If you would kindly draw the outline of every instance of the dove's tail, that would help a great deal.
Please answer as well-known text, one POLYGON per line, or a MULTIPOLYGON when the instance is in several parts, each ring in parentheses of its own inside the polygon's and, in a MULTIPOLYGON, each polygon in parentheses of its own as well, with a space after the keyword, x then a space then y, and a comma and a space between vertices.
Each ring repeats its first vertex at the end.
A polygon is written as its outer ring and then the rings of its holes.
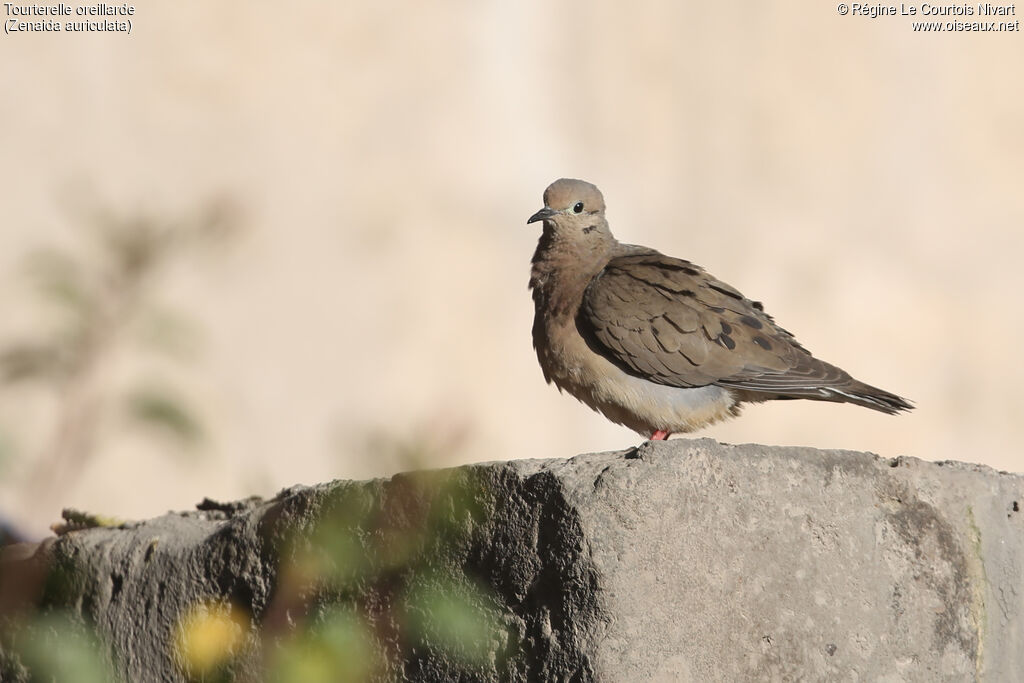
POLYGON ((911 402, 899 396, 856 380, 852 381, 844 385, 831 387, 823 387, 819 390, 824 394, 820 400, 846 402, 872 409, 888 414, 896 414, 902 411, 911 411, 914 407, 911 402))
POLYGON ((731 388, 742 390, 741 400, 751 401, 803 399, 854 404, 888 414, 895 414, 915 408, 911 402, 899 396, 851 378, 845 372, 829 366, 839 372, 841 376, 830 382, 788 382, 783 386, 777 378, 772 382, 753 380, 731 388))
POLYGON ((913 410, 914 406, 910 401, 894 394, 851 378, 849 381, 840 384, 794 388, 784 392, 779 392, 771 397, 777 400, 796 399, 804 399, 854 404, 888 414, 896 414, 900 412, 913 410))

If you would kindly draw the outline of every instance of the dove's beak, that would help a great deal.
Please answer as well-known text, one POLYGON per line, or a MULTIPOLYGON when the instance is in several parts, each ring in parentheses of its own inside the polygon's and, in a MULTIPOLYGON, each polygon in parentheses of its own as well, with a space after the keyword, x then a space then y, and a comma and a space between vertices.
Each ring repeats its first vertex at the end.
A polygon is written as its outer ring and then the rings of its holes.
POLYGON ((558 213, 558 212, 552 209, 545 207, 534 214, 528 219, 527 224, 549 219, 558 213))

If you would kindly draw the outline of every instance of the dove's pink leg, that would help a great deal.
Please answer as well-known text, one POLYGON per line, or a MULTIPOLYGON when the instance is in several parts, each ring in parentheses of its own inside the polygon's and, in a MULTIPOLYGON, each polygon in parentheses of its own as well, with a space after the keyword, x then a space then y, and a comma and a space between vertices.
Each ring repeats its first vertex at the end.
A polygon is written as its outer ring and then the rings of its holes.
POLYGON ((670 436, 670 432, 663 430, 656 430, 649 440, 666 440, 670 436))

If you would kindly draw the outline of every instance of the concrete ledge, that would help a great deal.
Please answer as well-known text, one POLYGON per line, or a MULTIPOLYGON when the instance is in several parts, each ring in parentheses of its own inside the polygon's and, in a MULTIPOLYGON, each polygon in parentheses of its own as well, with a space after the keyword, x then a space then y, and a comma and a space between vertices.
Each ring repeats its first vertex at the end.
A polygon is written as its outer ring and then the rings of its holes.
MULTIPOLYGON (((243 647, 230 666, 235 677, 258 677, 269 645, 336 605, 353 605, 373 623, 383 650, 373 676, 428 681, 462 680, 685 681, 730 680, 1014 680, 1024 666, 1024 478, 973 465, 884 458, 865 453, 725 444, 703 439, 650 442, 630 451, 583 455, 567 460, 528 460, 472 465, 438 473, 400 475, 386 481, 342 482, 286 490, 270 501, 246 501, 112 527, 73 531, 3 562, 7 579, 39 566, 63 579, 46 583, 33 601, 45 609, 64 608, 95 626, 113 668, 129 681, 186 680, 172 644, 183 614, 199 602, 229 601, 251 618, 243 647), (472 605, 494 625, 473 657, 433 640, 444 622, 422 628, 414 638, 401 629, 411 616, 420 613, 420 623, 440 618, 417 606, 411 589, 424 576, 442 586, 478 586, 472 605), (332 579, 296 584, 285 579, 297 557, 327 557, 332 579), (342 540, 345 547, 315 555, 342 540)), ((24 674, 11 654, 0 656, 0 680, 16 680, 24 674)))

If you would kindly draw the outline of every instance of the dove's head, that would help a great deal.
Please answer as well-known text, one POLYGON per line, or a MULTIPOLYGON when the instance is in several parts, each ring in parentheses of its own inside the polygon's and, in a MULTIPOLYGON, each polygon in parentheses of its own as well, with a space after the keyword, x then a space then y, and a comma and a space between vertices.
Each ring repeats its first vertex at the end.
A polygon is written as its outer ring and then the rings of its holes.
POLYGON ((604 216, 605 206, 603 197, 599 189, 593 184, 580 180, 563 178, 552 183, 544 192, 544 207, 529 218, 527 224, 544 220, 545 231, 550 230, 573 241, 585 241, 590 236, 611 236, 604 216))

